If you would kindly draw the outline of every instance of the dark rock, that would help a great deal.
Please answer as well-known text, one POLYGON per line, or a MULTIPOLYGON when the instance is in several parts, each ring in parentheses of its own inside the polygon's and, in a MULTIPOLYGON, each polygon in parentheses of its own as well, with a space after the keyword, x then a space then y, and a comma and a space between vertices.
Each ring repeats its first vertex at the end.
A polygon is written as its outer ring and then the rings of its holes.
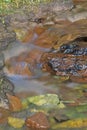
POLYGON ((79 59, 77 60, 76 58, 72 58, 68 59, 68 57, 64 58, 64 57, 60 58, 53 58, 48 61, 48 65, 56 72, 62 72, 60 73, 65 72, 66 76, 67 74, 78 75, 79 75, 78 72, 84 70, 86 70, 87 68, 86 62, 85 64, 83 61, 80 63, 79 64, 79 59))
POLYGON ((60 52, 63 52, 65 54, 71 54, 75 52, 78 48, 79 46, 78 45, 74 43, 75 44, 65 44, 61 46, 60 47, 60 52))
POLYGON ((87 56, 83 55, 85 56, 76 56, 71 54, 67 54, 56 52, 58 53, 46 53, 42 55, 41 59, 41 63, 43 63, 42 65, 42 69, 43 71, 47 71, 55 75, 65 76, 69 76, 72 81, 72 77, 76 77, 81 79, 85 78, 86 80, 87 74, 87 56))
POLYGON ((83 92, 86 93, 87 93, 87 89, 83 89, 83 92))
POLYGON ((69 120, 69 117, 65 116, 67 115, 62 114, 58 114, 54 116, 54 118, 56 122, 63 122, 69 120))
POLYGON ((77 63, 73 66, 77 69, 75 70, 79 70, 78 71, 87 69, 87 65, 85 65, 77 63))
POLYGON ((60 52, 66 54, 71 54, 76 56, 87 55, 87 46, 86 42, 87 44, 86 37, 81 37, 83 38, 77 38, 76 40, 71 42, 67 44, 65 44, 61 46, 60 47, 59 53, 60 52), (85 46, 84 47, 84 45, 85 45, 85 46))

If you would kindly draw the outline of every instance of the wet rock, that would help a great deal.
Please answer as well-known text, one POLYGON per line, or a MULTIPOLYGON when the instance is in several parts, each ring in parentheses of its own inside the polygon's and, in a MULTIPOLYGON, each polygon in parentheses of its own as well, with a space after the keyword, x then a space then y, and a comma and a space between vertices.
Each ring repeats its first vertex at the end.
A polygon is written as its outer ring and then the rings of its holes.
POLYGON ((87 75, 86 73, 87 71, 87 62, 85 58, 84 56, 84 58, 80 56, 78 57, 73 56, 73 55, 64 54, 54 53, 56 54, 49 53, 48 54, 44 54, 41 58, 42 58, 41 61, 43 64, 42 68, 43 72, 45 67, 45 71, 47 71, 54 74, 63 76, 65 76, 63 75, 68 76, 72 79, 71 77, 74 76, 72 77, 76 76, 75 77, 83 78, 85 77, 86 79, 87 75))
POLYGON ((22 75, 28 76, 26 75, 31 76, 32 74, 33 73, 29 70, 28 63, 23 59, 25 56, 26 55, 22 54, 17 57, 13 57, 6 61, 7 72, 9 76, 9 74, 21 75, 24 76, 22 75), (23 56, 23 57, 22 58, 22 56, 23 56), (13 61, 15 62, 12 62, 13 61))
POLYGON ((66 53, 73 53, 74 51, 78 46, 79 45, 73 44, 65 44, 61 46, 60 47, 60 52, 66 53), (68 51, 69 49, 69 52, 68 51))
POLYGON ((71 54, 77 56, 87 55, 87 44, 86 37, 81 37, 83 38, 78 38, 77 40, 73 41, 68 44, 63 44, 65 45, 60 46, 60 52, 66 54, 71 54), (80 42, 80 40, 81 40, 81 41, 80 42))
MULTIPOLYGON (((66 27, 62 26, 60 28, 59 27, 60 31, 58 30, 58 25, 57 25, 55 30, 54 28, 54 32, 56 32, 55 35, 57 35, 57 39, 55 44, 53 46, 54 49, 60 49, 58 48, 62 45, 65 45, 69 43, 73 45, 77 44, 77 46, 79 42, 80 44, 79 46, 83 48, 81 45, 81 44, 82 41, 84 45, 84 41, 86 44, 86 39, 87 33, 86 28, 87 24, 87 20, 86 19, 84 20, 80 20, 72 23, 68 25, 65 24, 66 27)), ((72 48, 71 47, 71 46, 67 48, 68 49, 69 48, 69 51, 72 51, 72 49, 73 49, 76 47, 72 48), (71 50, 70 49, 71 48, 71 50)))
MULTIPOLYGON (((36 39, 36 41, 35 41, 35 45, 41 46, 39 46, 44 48, 51 48, 53 45, 57 40, 58 39, 58 36, 56 35, 56 31, 53 32, 52 30, 51 31, 50 30, 45 31, 42 35, 40 35, 40 37, 38 39, 36 39), (52 33, 51 32, 52 32, 52 33)), ((54 29, 55 30, 55 29, 54 29)))
MULTIPOLYGON (((54 39, 56 39, 56 42, 52 41, 51 46, 51 48, 49 52, 42 55, 41 60, 42 65, 43 63, 42 69, 43 71, 47 71, 49 72, 57 75, 68 76, 72 79, 71 77, 76 76, 74 77, 84 78, 84 79, 82 82, 86 81, 87 75, 86 76, 87 68, 87 62, 85 58, 86 58, 87 54, 87 34, 85 26, 86 26, 87 22, 87 20, 78 20, 80 21, 75 22, 71 24, 70 24, 68 28, 64 27, 66 28, 66 31, 63 27, 63 25, 59 32, 57 27, 55 30, 54 28, 54 34, 58 36, 54 39), (83 29, 84 31, 81 30, 83 29), (75 32, 72 31, 74 30, 75 32), (83 22, 85 21, 85 23, 83 22)), ((48 32, 52 32, 51 34, 53 35, 53 33, 52 30, 48 32)), ((40 44, 42 44, 41 42, 40 44)))
POLYGON ((32 42, 33 43, 38 37, 39 36, 44 33, 47 28, 47 27, 40 25, 36 25, 38 26, 32 27, 32 29, 29 29, 26 34, 24 38, 23 37, 23 42, 28 44, 32 42))
POLYGON ((37 36, 33 30, 31 29, 32 30, 28 30, 24 37, 22 41, 24 43, 28 43, 29 45, 29 43, 34 41, 37 37, 37 36), (35 36, 36 36, 36 37, 35 38, 35 36))
POLYGON ((69 120, 69 119, 70 118, 65 115, 62 114, 58 114, 54 116, 55 121, 58 122, 63 122, 69 120))
MULTIPOLYGON (((27 76, 31 77, 32 76, 36 73, 38 72, 35 71, 38 71, 39 67, 40 69, 39 62, 40 58, 43 52, 37 49, 33 49, 29 52, 24 52, 17 56, 12 57, 6 61, 6 66, 8 73, 7 71, 8 75, 10 74, 19 75, 27 77, 27 76)), ((39 74, 39 72, 37 73, 39 74)))
POLYGON ((52 66, 53 70, 57 72, 56 74, 58 75, 60 71, 62 75, 63 74, 68 75, 66 74, 77 76, 81 76, 85 74, 83 74, 84 72, 87 68, 86 62, 84 65, 84 61, 80 61, 80 62, 79 64, 79 59, 72 58, 68 59, 70 58, 65 58, 63 57, 62 59, 58 58, 52 58, 52 60, 47 63, 50 64, 52 66), (80 71, 83 71, 83 73, 81 72, 80 74, 80 71))
POLYGON ((34 115, 26 119, 26 126, 32 129, 38 130, 37 129, 41 130, 45 129, 43 130, 47 130, 49 128, 49 124, 47 118, 45 114, 41 112, 39 112, 34 115))

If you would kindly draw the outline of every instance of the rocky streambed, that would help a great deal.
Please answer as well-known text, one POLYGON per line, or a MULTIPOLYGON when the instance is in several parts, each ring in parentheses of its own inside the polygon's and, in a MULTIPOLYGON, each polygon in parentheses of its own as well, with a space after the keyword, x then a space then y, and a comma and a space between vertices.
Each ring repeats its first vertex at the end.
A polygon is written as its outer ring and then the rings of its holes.
POLYGON ((25 130, 32 129, 42 129, 43 127, 47 130, 48 129, 57 130, 61 128, 65 130, 66 129, 82 129, 86 130, 87 124, 87 119, 86 115, 87 111, 87 11, 86 7, 87 3, 86 1, 81 2, 81 0, 70 0, 64 1, 55 1, 50 3, 44 4, 40 4, 39 6, 28 12, 27 8, 20 9, 12 14, 4 15, 4 14, 0 16, 0 129, 2 130, 6 129, 10 130, 15 129, 25 130), (38 119, 41 118, 41 120, 38 119))

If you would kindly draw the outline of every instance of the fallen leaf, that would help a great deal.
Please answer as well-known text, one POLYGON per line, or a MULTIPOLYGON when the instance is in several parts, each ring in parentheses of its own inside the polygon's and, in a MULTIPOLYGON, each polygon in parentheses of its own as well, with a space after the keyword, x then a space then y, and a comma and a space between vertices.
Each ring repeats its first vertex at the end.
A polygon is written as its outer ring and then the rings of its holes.
POLYGON ((12 111, 20 111, 22 109, 22 105, 21 101, 18 97, 11 95, 7 94, 8 99, 9 101, 10 107, 12 111))
POLYGON ((24 109, 28 108, 32 110, 30 111, 35 111, 33 112, 38 111, 46 111, 46 112, 51 109, 54 108, 64 108, 65 106, 59 99, 58 95, 54 94, 44 94, 46 95, 41 95, 30 97, 27 98, 22 101, 22 104, 24 109))
POLYGON ((23 127, 24 123, 25 123, 24 119, 16 118, 12 117, 8 117, 8 124, 13 127, 15 128, 19 128, 23 127))

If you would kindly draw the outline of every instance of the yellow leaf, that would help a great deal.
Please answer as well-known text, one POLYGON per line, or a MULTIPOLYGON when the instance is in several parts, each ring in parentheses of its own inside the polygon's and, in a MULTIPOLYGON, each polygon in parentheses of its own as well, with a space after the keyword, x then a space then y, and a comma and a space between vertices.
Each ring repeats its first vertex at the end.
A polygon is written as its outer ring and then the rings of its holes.
POLYGON ((19 128, 23 127, 23 126, 25 122, 23 119, 16 118, 12 117, 8 117, 8 124, 13 127, 15 128, 19 128))

